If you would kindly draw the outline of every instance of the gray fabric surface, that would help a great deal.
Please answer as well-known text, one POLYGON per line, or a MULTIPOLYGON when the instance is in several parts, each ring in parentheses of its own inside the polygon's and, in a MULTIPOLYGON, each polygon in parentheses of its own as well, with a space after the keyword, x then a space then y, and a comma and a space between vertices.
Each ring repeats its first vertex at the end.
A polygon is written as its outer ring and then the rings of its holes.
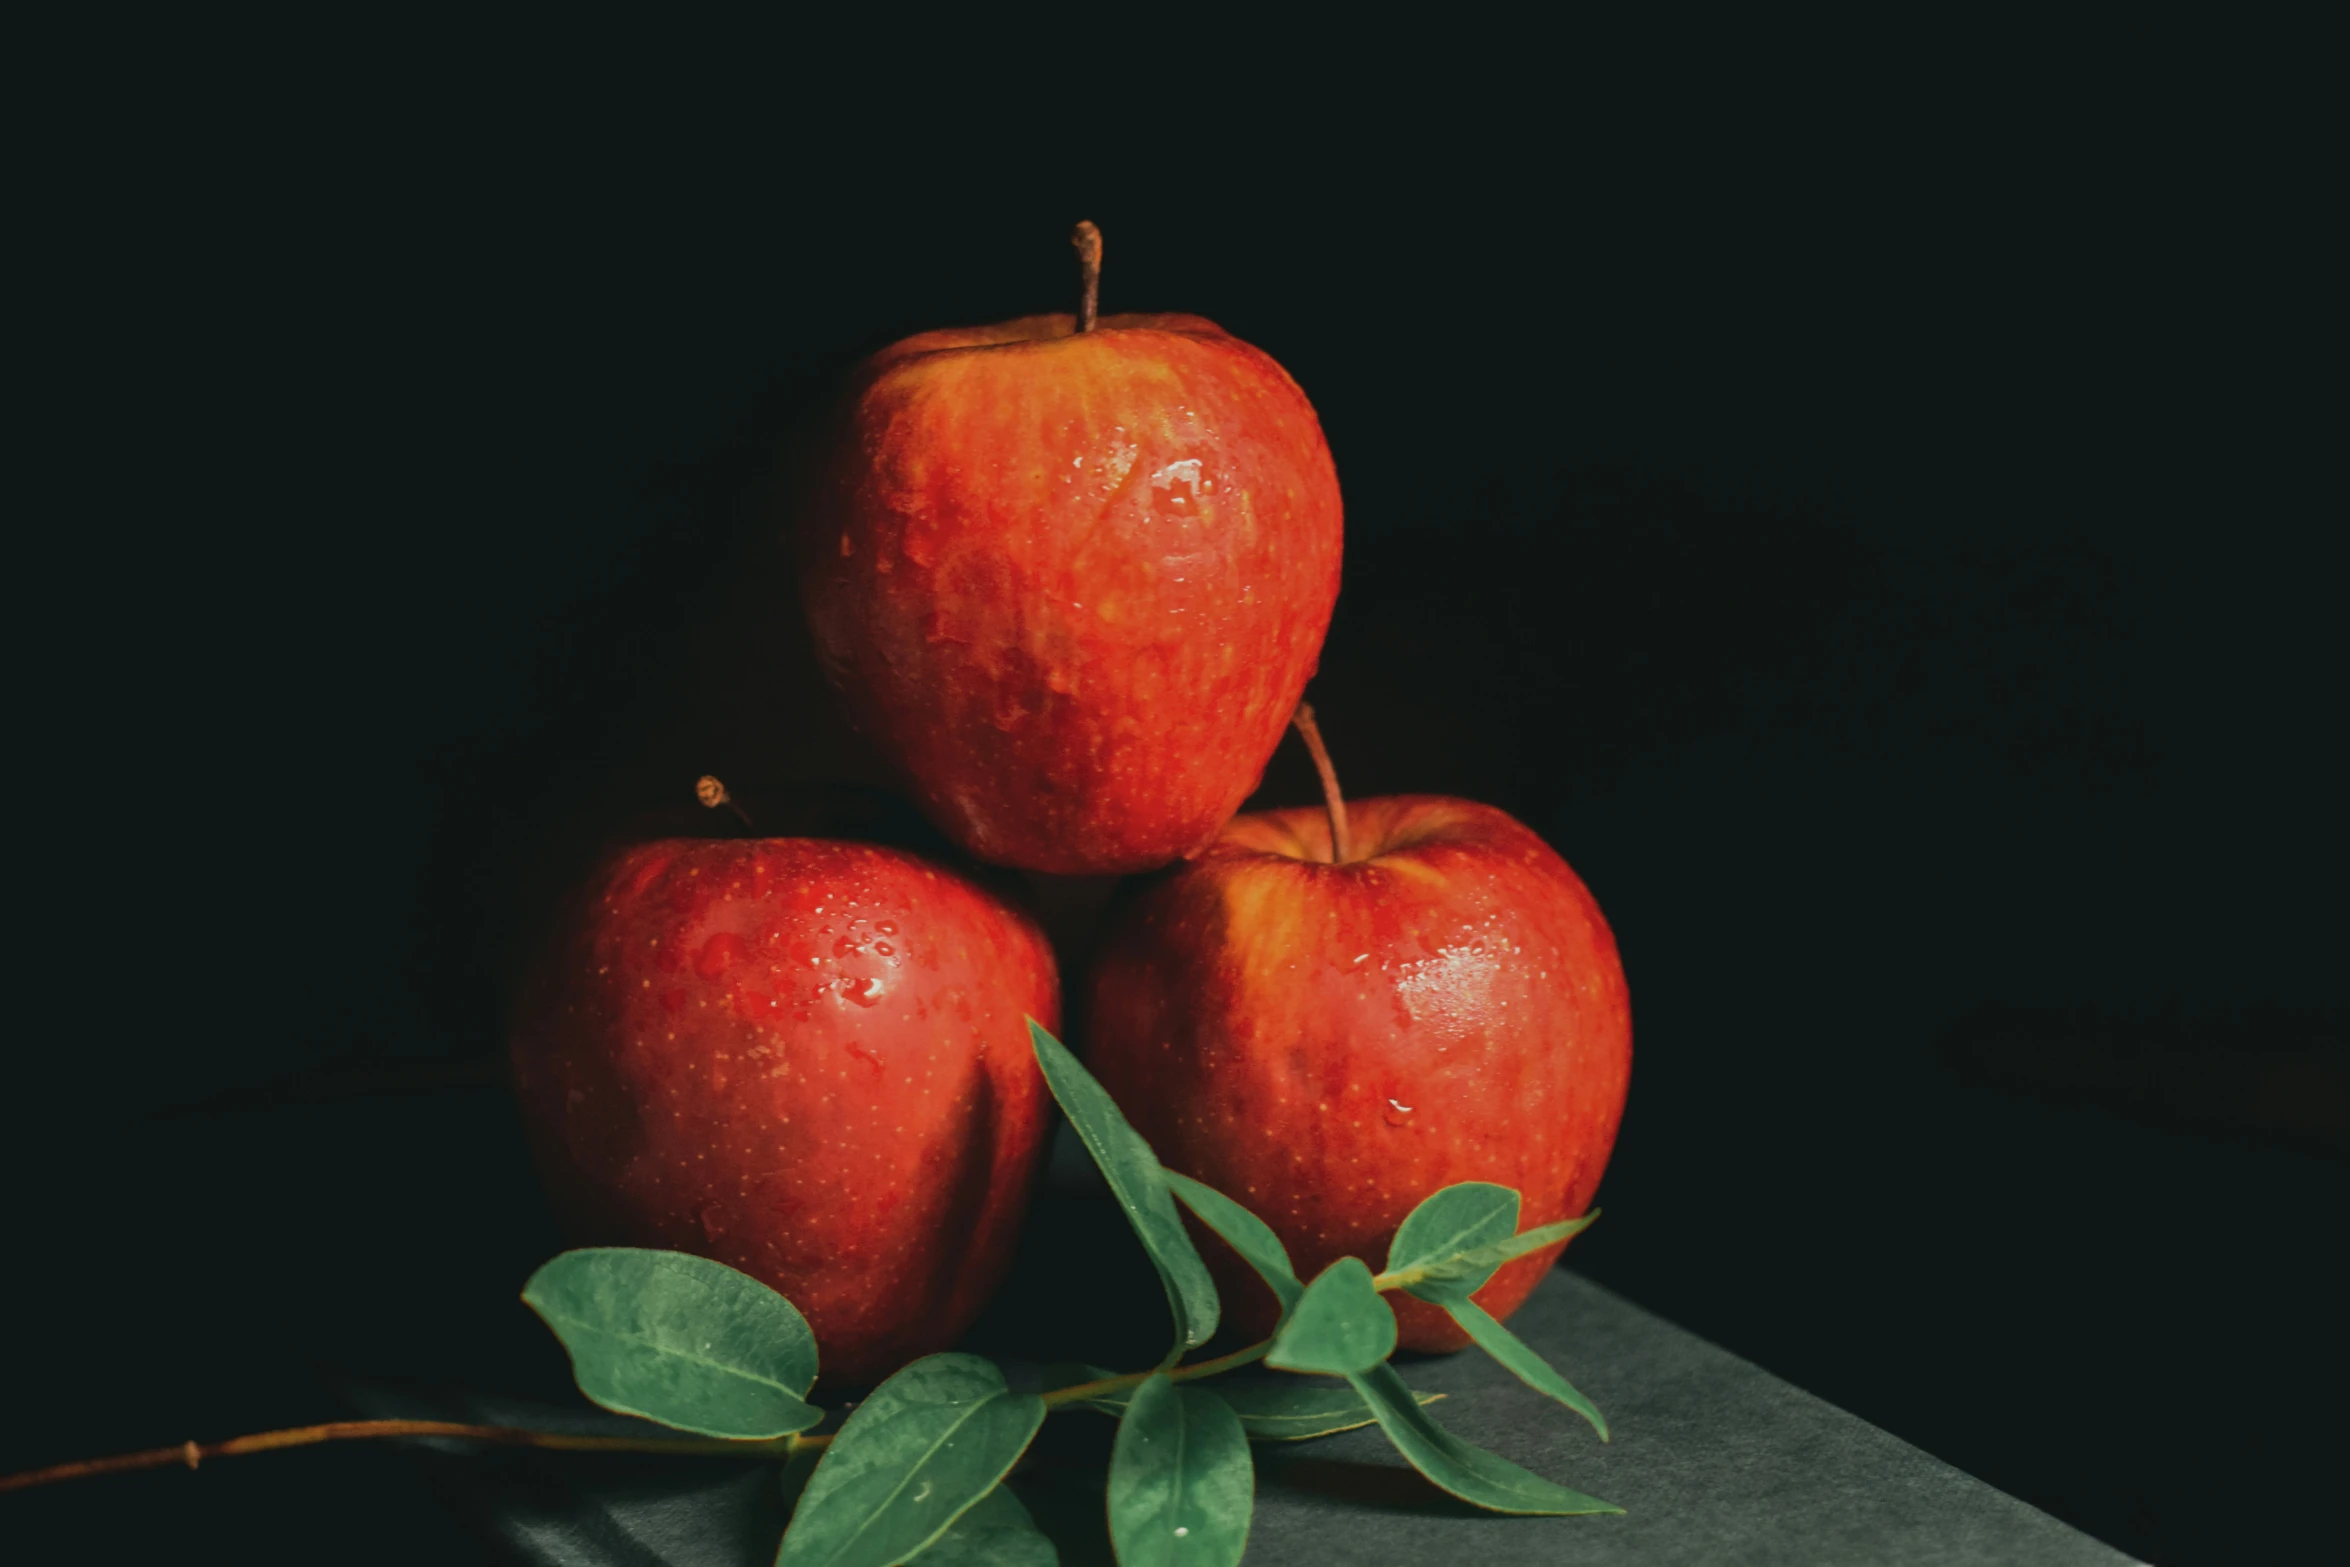
POLYGON ((1472 1559, 1483 1567, 1556 1562, 1588 1567, 1892 1564, 2110 1567, 2129 1558, 1561 1268, 1510 1322, 1607 1413, 1614 1441, 1603 1446, 1580 1419, 1529 1390, 1476 1351, 1401 1366, 1412 1386, 1450 1395, 1433 1410, 1453 1431, 1545 1476, 1625 1507, 1625 1517, 1501 1519, 1452 1502, 1409 1471, 1376 1432, 1356 1432, 1291 1449, 1260 1467, 1260 1500, 1248 1560, 1269 1563, 1472 1559))
MULTIPOLYGON (((1448 1428, 1545 1476, 1625 1507, 1624 1517, 1514 1518, 1483 1513, 1440 1492, 1407 1467, 1374 1428, 1305 1443, 1258 1445, 1258 1498, 1246 1561, 1292 1567, 1410 1561, 1632 1567, 1973 1567, 2115 1567, 2129 1558, 1565 1270, 1557 1270, 1510 1323, 1606 1411, 1615 1439, 1603 1446, 1580 1418, 1529 1390, 1478 1352, 1398 1362, 1411 1386, 1448 1395, 1433 1410, 1448 1428)), ((765 1465, 449 1449, 441 1473, 444 1494, 513 1559, 573 1567, 710 1567, 771 1562, 784 1520, 786 1488, 765 1465)), ((1055 1418, 1015 1489, 1059 1546, 1064 1567, 1109 1562, 1098 1462, 1106 1453, 1109 1420, 1077 1412, 1055 1418)), ((582 1429, 637 1425, 584 1407, 558 1413, 498 1399, 353 1389, 354 1400, 381 1414, 448 1415, 582 1429)))

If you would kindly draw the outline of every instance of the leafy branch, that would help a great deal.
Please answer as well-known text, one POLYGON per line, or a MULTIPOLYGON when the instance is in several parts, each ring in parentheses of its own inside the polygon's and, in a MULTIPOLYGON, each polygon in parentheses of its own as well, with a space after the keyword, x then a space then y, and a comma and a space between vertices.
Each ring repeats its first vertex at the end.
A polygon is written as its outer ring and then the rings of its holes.
POLYGON ((1031 1042, 1045 1078, 1162 1277, 1171 1317, 1171 1348, 1155 1368, 1119 1374, 1084 1365, 1050 1368, 1044 1393, 1015 1392, 994 1362, 965 1353, 932 1354, 895 1372, 828 1434, 813 1433, 826 1412, 806 1400, 819 1369, 814 1335, 793 1304, 761 1282, 710 1260, 668 1251, 598 1247, 562 1253, 533 1274, 522 1295, 566 1346, 580 1390, 597 1404, 687 1433, 677 1438, 590 1436, 410 1419, 343 1422, 129 1454, 0 1478, 0 1490, 334 1440, 427 1436, 554 1449, 787 1459, 822 1451, 780 1545, 777 1567, 1042 1567, 1055 1552, 1004 1482, 1049 1414, 1078 1407, 1117 1419, 1107 1490, 1110 1537, 1123 1567, 1229 1567, 1243 1552, 1254 1502, 1251 1442, 1303 1440, 1376 1423, 1411 1466, 1449 1493, 1494 1512, 1561 1516, 1622 1510, 1541 1477, 1444 1429, 1388 1362, 1397 1344, 1396 1317, 1381 1296, 1398 1290, 1445 1309, 1476 1344, 1528 1385, 1576 1411, 1606 1440, 1607 1424, 1595 1405, 1471 1298, 1503 1264, 1560 1242, 1590 1224, 1597 1213, 1519 1232, 1520 1194, 1489 1182, 1458 1183, 1431 1194, 1398 1226, 1382 1271, 1347 1256, 1302 1282, 1273 1229, 1229 1196, 1162 1166, 1103 1089, 1055 1037, 1031 1020, 1031 1042), (1211 1339, 1221 1315, 1217 1289, 1181 1221, 1178 1204, 1231 1246, 1271 1288, 1282 1308, 1273 1334, 1245 1348, 1186 1364, 1182 1356, 1211 1339), (1260 1361, 1275 1371, 1342 1377, 1347 1385, 1194 1386, 1260 1361))

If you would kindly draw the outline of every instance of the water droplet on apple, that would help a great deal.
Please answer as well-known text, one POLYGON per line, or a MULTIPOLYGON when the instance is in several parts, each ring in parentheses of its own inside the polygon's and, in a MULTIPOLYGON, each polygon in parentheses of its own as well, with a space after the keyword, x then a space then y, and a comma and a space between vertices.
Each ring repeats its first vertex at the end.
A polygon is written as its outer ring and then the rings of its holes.
POLYGON ((1392 1127, 1402 1127, 1409 1124, 1409 1118, 1413 1112, 1413 1106, 1403 1104, 1393 1097, 1387 1097, 1382 1114, 1386 1124, 1392 1127))
POLYGON ((868 1007, 876 1005, 882 998, 885 988, 882 979, 876 976, 861 981, 843 980, 843 990, 850 1000, 861 1006, 868 1007))
POLYGON ((709 1239, 716 1241, 725 1234, 730 1224, 730 1216, 723 1207, 715 1203, 703 1205, 699 1215, 701 1225, 709 1239))

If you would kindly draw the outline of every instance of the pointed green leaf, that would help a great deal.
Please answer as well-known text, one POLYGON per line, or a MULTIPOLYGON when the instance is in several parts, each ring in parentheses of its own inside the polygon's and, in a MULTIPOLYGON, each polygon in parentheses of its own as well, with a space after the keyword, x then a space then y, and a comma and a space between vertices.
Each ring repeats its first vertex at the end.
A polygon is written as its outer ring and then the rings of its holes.
POLYGON ((601 1406, 688 1431, 721 1438, 766 1439, 806 1430, 822 1419, 822 1411, 803 1401, 817 1371, 817 1349, 809 1326, 788 1300, 761 1282, 720 1263, 683 1253, 635 1248, 595 1248, 564 1252, 534 1272, 521 1296, 565 1344, 581 1391, 601 1406))
POLYGON ((1443 1304, 1456 1298, 1465 1299, 1503 1264, 1542 1249, 1587 1229, 1600 1215, 1596 1209, 1585 1215, 1528 1230, 1428 1266, 1421 1281, 1409 1286, 1411 1294, 1443 1304), (1474 1279, 1480 1282, 1466 1290, 1461 1289, 1459 1280, 1474 1279))
POLYGON ((1430 1481, 1459 1498, 1490 1510, 1518 1514, 1566 1515, 1622 1512, 1619 1507, 1548 1481, 1503 1458, 1468 1443, 1442 1428, 1414 1399, 1392 1367, 1383 1364, 1348 1379, 1374 1410, 1382 1430, 1401 1454, 1430 1481))
POLYGON ((1036 1526, 1024 1505, 1000 1484, 961 1516, 915 1559, 924 1567, 1058 1567, 1058 1554, 1052 1543, 1036 1526))
MULTIPOLYGON (((1342 1432, 1373 1423, 1376 1415, 1360 1396, 1347 1387, 1311 1384, 1217 1387, 1213 1391, 1231 1405, 1252 1441, 1298 1441, 1342 1432)), ((1413 1393, 1413 1397, 1423 1405, 1442 1399, 1442 1393, 1413 1393)))
POLYGON ((1469 1299, 1503 1264, 1563 1240, 1589 1226, 1598 1216, 1598 1211, 1513 1235, 1521 1209, 1517 1192, 1491 1183, 1470 1182, 1444 1188, 1424 1200, 1397 1230, 1380 1286, 1404 1289, 1415 1296, 1441 1305, 1469 1299))
POLYGON ((1272 1342, 1265 1363, 1278 1370, 1345 1375, 1363 1371, 1384 1361, 1397 1345, 1397 1324, 1392 1310, 1373 1287, 1371 1271, 1359 1258, 1345 1257, 1330 1265, 1309 1284, 1272 1342))
POLYGON ((1177 1386, 1162 1372, 1136 1388, 1117 1432, 1107 1488, 1110 1533, 1120 1567, 1230 1567, 1241 1559, 1253 1507, 1253 1466, 1242 1424, 1229 1405, 1209 1391, 1177 1386))
MULTIPOLYGON (((1369 1408, 1353 1389, 1324 1382, 1284 1380, 1237 1384, 1222 1381, 1191 1385, 1230 1404, 1250 1442, 1301 1442, 1317 1435, 1333 1435, 1373 1423, 1369 1408)), ((1113 1376, 1100 1367, 1060 1360, 1043 1368, 1043 1384, 1054 1389, 1113 1376)), ((1083 1407, 1116 1419, 1126 1412, 1126 1402, 1136 1394, 1132 1387, 1083 1400, 1083 1407)), ((1411 1393, 1424 1406, 1439 1402, 1444 1393, 1411 1393)))
POLYGON ((1040 1397, 1010 1393, 997 1366, 976 1356, 948 1353, 920 1359, 892 1376, 855 1409, 833 1440, 803 1493, 778 1557, 779 1567, 891 1567, 927 1547, 992 1490, 1025 1450, 1046 1413, 1040 1397))
POLYGON ((1582 1415, 1593 1427, 1603 1442, 1610 1440, 1605 1418, 1593 1403, 1500 1322, 1472 1302, 1464 1300, 1447 1304, 1451 1315, 1481 1349, 1532 1388, 1555 1399, 1582 1415))
MULTIPOLYGON (((1374 1423, 1374 1414, 1358 1395, 1345 1386, 1284 1382, 1258 1385, 1192 1384, 1198 1390, 1219 1397, 1232 1407, 1252 1441, 1290 1442, 1335 1434, 1374 1423)), ((1123 1415, 1131 1395, 1130 1389, 1083 1401, 1084 1406, 1114 1417, 1123 1415)), ((1110 1374, 1080 1367, 1082 1374, 1060 1379, 1060 1386, 1110 1374)), ((1443 1399, 1445 1394, 1419 1392, 1413 1395, 1423 1406, 1443 1399)))
POLYGON ((1170 1170, 1163 1173, 1174 1194, 1210 1229, 1227 1242, 1265 1281, 1278 1298, 1285 1314, 1304 1291, 1281 1240, 1261 1219, 1234 1200, 1196 1180, 1170 1170))
POLYGON ((1132 1128, 1109 1095, 1056 1038, 1030 1018, 1031 1042, 1050 1089, 1099 1168, 1163 1279, 1177 1338, 1169 1362, 1212 1337, 1220 1316, 1215 1286, 1181 1222, 1163 1171, 1146 1141, 1132 1128))
POLYGON ((1518 1191, 1486 1182, 1467 1182, 1444 1187, 1423 1200, 1399 1226, 1392 1241, 1386 1271, 1389 1277, 1403 1276, 1404 1287, 1425 1299, 1465 1299, 1489 1278, 1493 1269, 1458 1271, 1457 1258, 1472 1250, 1508 1238, 1516 1228, 1522 1201, 1518 1191), (1436 1295, 1424 1294, 1421 1282, 1438 1291, 1436 1295), (1432 1270, 1455 1269, 1447 1275, 1432 1270))

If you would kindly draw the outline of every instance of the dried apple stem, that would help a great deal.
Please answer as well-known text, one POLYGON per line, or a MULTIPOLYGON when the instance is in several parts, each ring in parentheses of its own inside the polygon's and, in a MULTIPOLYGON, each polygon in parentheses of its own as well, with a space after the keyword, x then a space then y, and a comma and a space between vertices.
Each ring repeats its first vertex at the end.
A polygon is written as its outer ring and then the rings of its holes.
POLYGON ((1320 777, 1332 834, 1332 864, 1348 863, 1353 859, 1345 804, 1333 766, 1319 732, 1311 704, 1300 702, 1292 720, 1308 749, 1320 777))
POLYGON ((704 775, 696 781, 696 797, 700 804, 709 809, 730 808, 747 830, 756 831, 755 825, 741 805, 735 801, 723 783, 713 775, 704 775))
POLYGON ((1081 298, 1075 331, 1081 333, 1093 331, 1097 321, 1099 284, 1103 251, 1102 236, 1097 226, 1090 221, 1079 221, 1072 232, 1072 242, 1078 253, 1081 271, 1081 298))
POLYGON ((99 1475, 181 1465, 193 1470, 204 1460, 339 1441, 427 1437, 451 1438, 490 1444, 573 1451, 655 1453, 700 1456, 783 1457, 829 1438, 785 1437, 766 1442, 684 1437, 669 1439, 564 1434, 509 1427, 426 1420, 387 1419, 336 1422, 251 1434, 207 1445, 188 1441, 179 1445, 62 1464, 0 1477, 0 1493, 99 1475))

